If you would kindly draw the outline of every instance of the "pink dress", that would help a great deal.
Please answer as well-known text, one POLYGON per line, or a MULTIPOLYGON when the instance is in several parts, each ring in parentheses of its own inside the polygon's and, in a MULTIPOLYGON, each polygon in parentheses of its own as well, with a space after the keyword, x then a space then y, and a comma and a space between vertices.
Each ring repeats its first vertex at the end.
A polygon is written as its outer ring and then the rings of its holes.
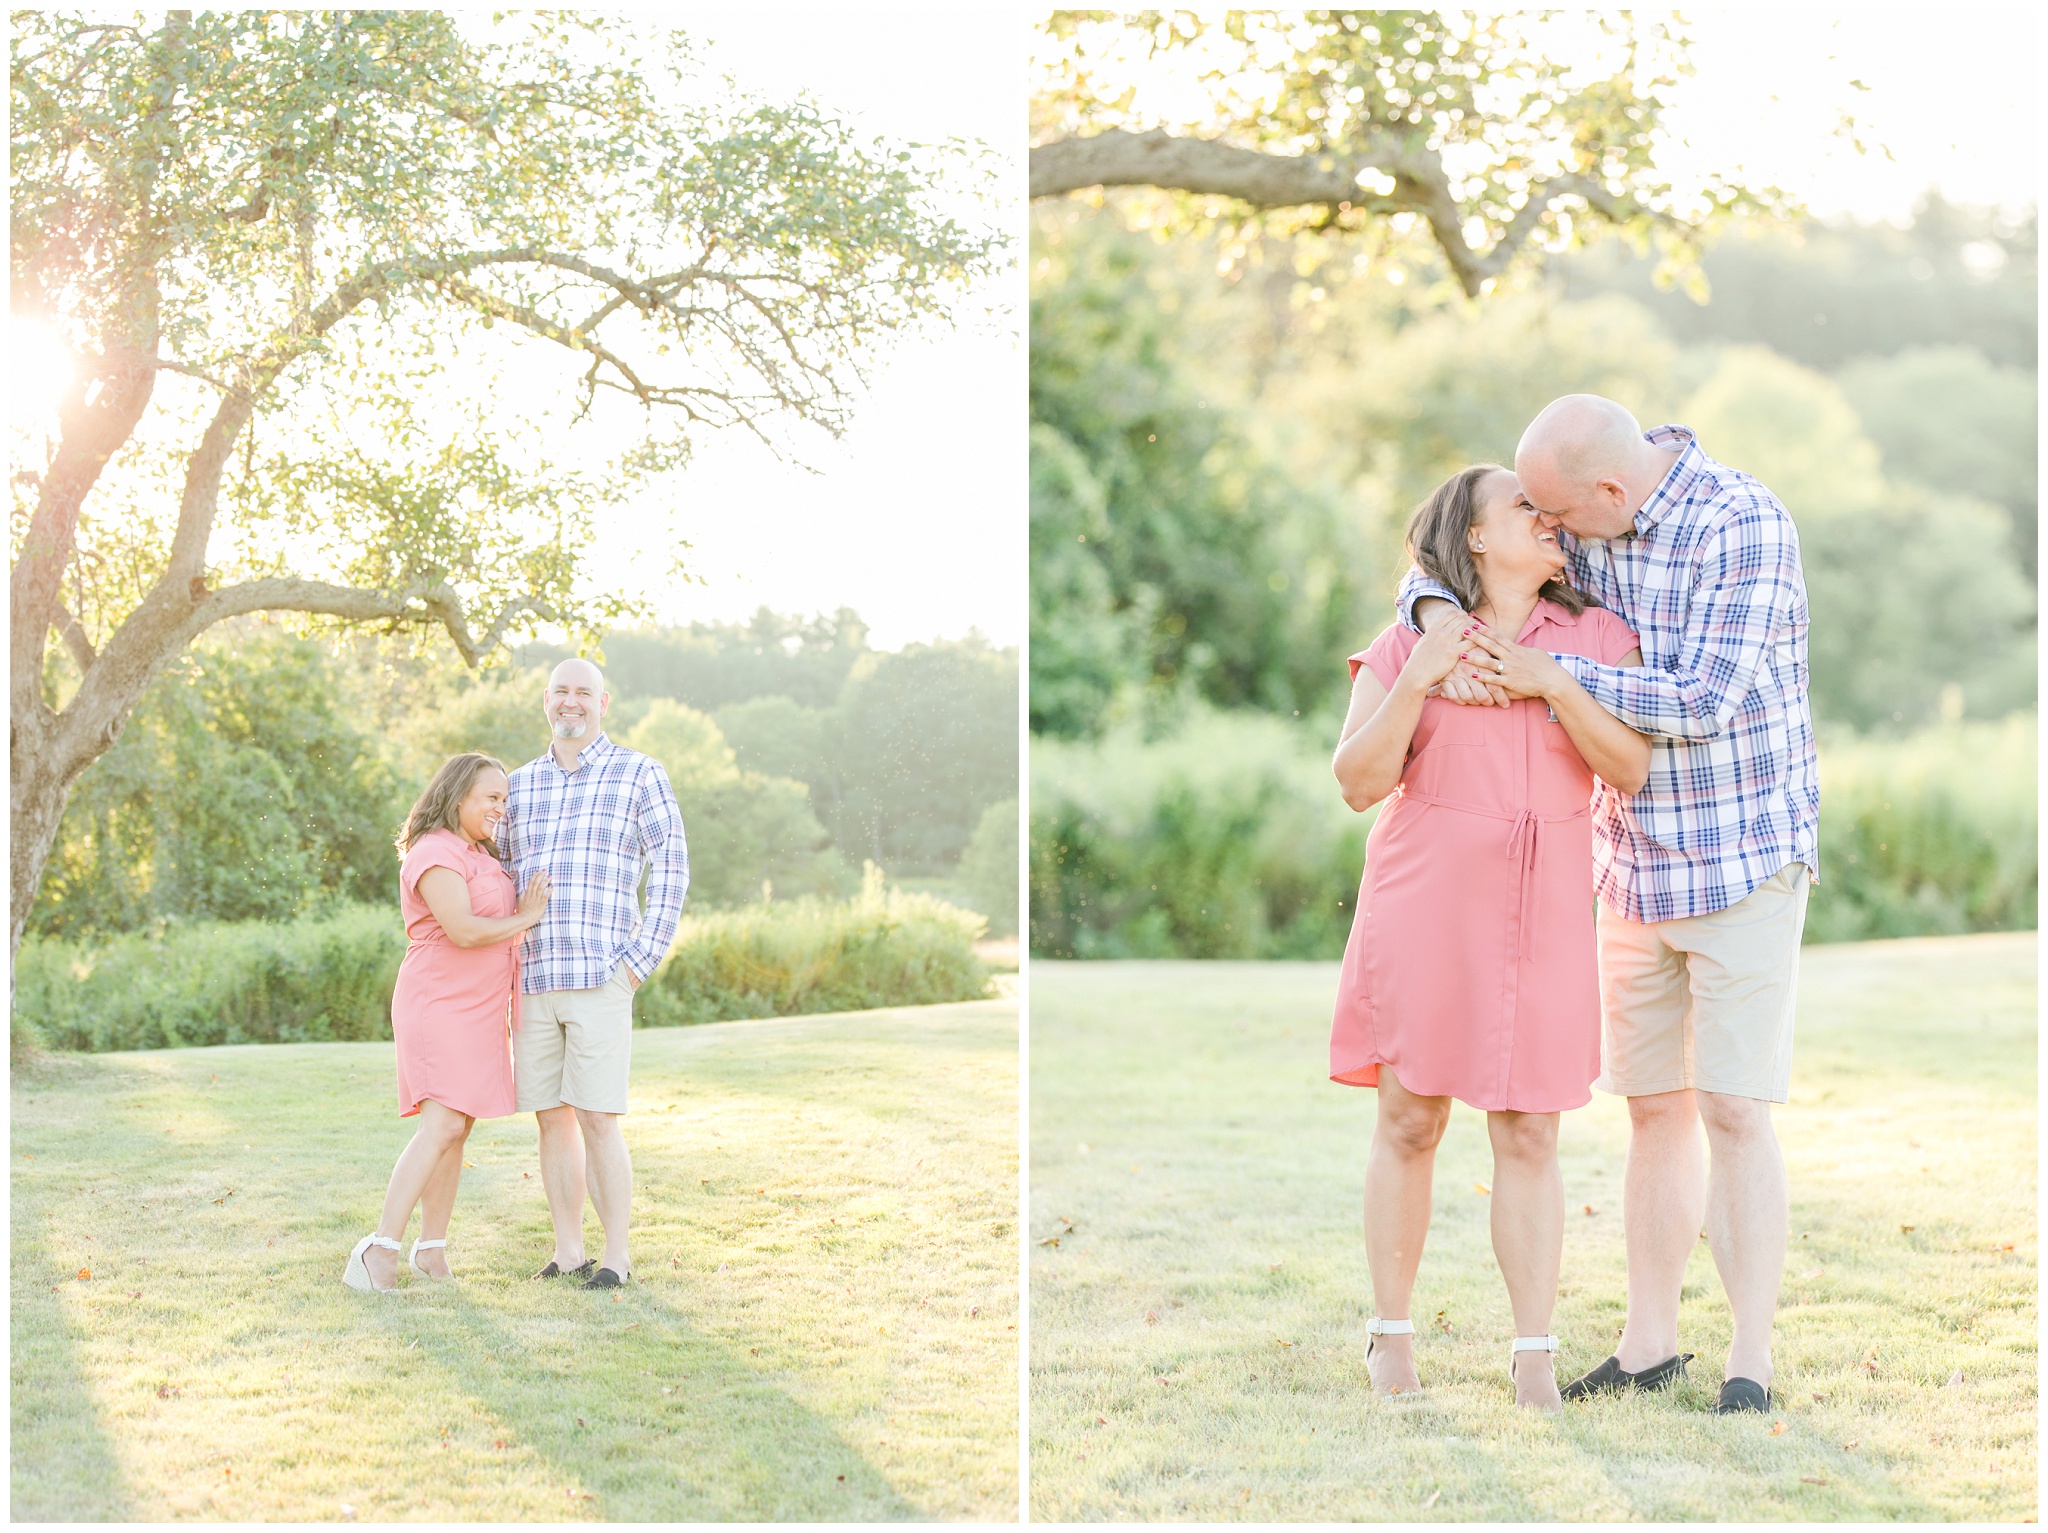
MULTIPOLYGON (((1385 804, 1368 838, 1366 865, 1342 969, 1331 1039, 1331 1079, 1371 1087, 1384 1063, 1410 1093, 1456 1098, 1480 1110, 1548 1113, 1583 1106, 1600 1068, 1600 1006, 1596 967, 1590 824, 1593 775, 1545 702, 1521 699, 1508 708, 1459 705, 1426 699, 1399 786, 1385 804)), ((1610 611, 1590 607, 1577 618, 1548 600, 1539 602, 1517 642, 1613 664, 1637 647, 1637 637, 1610 611)), ((1390 688, 1420 637, 1397 622, 1350 662, 1354 679, 1362 663, 1390 688)))
POLYGON ((503 919, 516 911, 514 882, 495 858, 451 830, 437 829, 421 837, 403 857, 399 897, 409 942, 398 976, 392 1007, 401 1116, 415 1115, 425 1099, 476 1117, 506 1116, 516 1111, 510 1038, 518 1020, 518 939, 466 950, 452 945, 418 889, 420 878, 430 867, 449 867, 465 877, 472 911, 479 916, 503 919))

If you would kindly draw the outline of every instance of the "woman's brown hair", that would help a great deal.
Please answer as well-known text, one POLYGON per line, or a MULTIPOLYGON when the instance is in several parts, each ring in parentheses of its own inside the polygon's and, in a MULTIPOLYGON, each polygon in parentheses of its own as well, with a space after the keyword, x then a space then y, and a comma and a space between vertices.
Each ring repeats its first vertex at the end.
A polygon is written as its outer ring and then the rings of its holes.
MULTIPOLYGON (((1408 521, 1405 537, 1410 558, 1422 572, 1453 592, 1466 612, 1473 612, 1484 600, 1483 589, 1467 538, 1479 509, 1478 485, 1490 474, 1502 471, 1500 464, 1479 463, 1460 470, 1432 491, 1416 508, 1408 521)), ((1554 602, 1575 616, 1592 604, 1590 598, 1562 579, 1552 579, 1541 588, 1538 596, 1554 602)))
MULTIPOLYGON (((507 771, 498 760, 482 753, 468 752, 451 757, 434 775, 413 806, 395 841, 400 853, 408 851, 426 834, 436 829, 448 829, 460 834, 459 808, 482 771, 492 768, 503 774, 507 771)), ((503 857, 493 839, 485 837, 477 844, 494 857, 503 857)))

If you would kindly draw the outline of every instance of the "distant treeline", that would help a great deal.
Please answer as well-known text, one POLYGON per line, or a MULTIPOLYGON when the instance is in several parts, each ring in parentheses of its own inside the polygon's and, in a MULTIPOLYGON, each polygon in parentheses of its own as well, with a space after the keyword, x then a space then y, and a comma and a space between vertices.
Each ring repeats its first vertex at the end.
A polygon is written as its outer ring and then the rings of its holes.
MULTIPOLYGON (((154 685, 115 745, 75 786, 30 931, 74 938, 197 921, 287 920, 337 900, 385 904, 394 899, 392 831, 436 765, 455 751, 480 749, 516 766, 548 748, 540 701, 547 666, 560 652, 531 648, 496 670, 475 676, 444 654, 402 651, 375 637, 312 640, 253 622, 204 642, 154 685)), ((1014 884, 1017 788, 1017 655, 972 638, 875 652, 854 612, 807 620, 762 611, 751 622, 618 632, 605 643, 612 737, 661 759, 677 791, 692 845, 692 908, 746 905, 772 897, 849 895, 871 861, 893 876, 944 875, 1000 929, 1015 929, 1014 884)))

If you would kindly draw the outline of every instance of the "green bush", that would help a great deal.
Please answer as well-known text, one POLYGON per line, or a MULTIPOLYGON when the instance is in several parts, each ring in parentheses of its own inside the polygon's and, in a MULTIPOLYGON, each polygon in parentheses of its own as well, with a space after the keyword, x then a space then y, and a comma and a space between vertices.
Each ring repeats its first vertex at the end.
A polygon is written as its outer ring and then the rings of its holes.
POLYGON ((1836 941, 1974 931, 2031 929, 2037 925, 2037 720, 2031 710, 1997 723, 1966 723, 1929 729, 1901 739, 1830 738, 1822 748, 1821 882, 1812 895, 1807 924, 1808 941, 1836 941))
MULTIPOLYGON (((1334 730, 1249 714, 1206 714, 1169 738, 1147 741, 1125 732, 1088 745, 1039 738, 1032 747, 1031 951, 1045 957, 1335 958, 1344 950, 1370 819, 1344 807, 1326 764, 1334 730)), ((2030 712, 1999 723, 1951 725, 1892 740, 1830 735, 1822 751, 1821 881, 1810 904, 1806 939, 1815 942, 2034 927, 2037 905, 2035 720, 2030 712)))
MULTIPOLYGON (((11 1052, 19 1060, 45 1048, 91 1052, 222 1044, 390 1038, 390 999, 406 944, 395 912, 379 905, 344 905, 288 923, 199 923, 99 942, 31 937, 23 942, 16 967, 11 1052)), ((843 902, 807 898, 685 918, 670 956, 638 994, 635 1025, 652 1026, 972 999, 986 994, 989 977, 972 950, 985 924, 980 916, 927 896, 886 889, 872 872, 860 896, 843 902)))
POLYGON ((973 907, 987 914, 991 936, 1010 937, 1017 933, 1019 839, 1018 835, 1019 801, 1013 797, 992 805, 984 812, 960 862, 959 875, 969 892, 973 907))
POLYGON ((389 1003, 406 943, 395 912, 371 905, 343 905, 290 922, 195 923, 102 941, 30 937, 22 945, 15 971, 14 1030, 47 1048, 94 1052, 198 1045, 389 1038, 389 1003))
POLYGON ((1304 727, 1259 714, 1198 713, 1173 737, 1147 742, 1131 730, 1113 731, 1096 744, 1036 739, 1032 749, 1031 950, 1047 957, 1312 958, 1341 953, 1355 902, 1371 815, 1357 815, 1342 802, 1327 762, 1335 727, 1304 727))
POLYGON ((657 1026, 976 999, 988 993, 988 975, 972 950, 986 924, 981 916, 925 895, 884 888, 879 872, 870 863, 861 894, 843 903, 807 898, 686 917, 670 955, 640 991, 636 1002, 637 1026, 657 1026))

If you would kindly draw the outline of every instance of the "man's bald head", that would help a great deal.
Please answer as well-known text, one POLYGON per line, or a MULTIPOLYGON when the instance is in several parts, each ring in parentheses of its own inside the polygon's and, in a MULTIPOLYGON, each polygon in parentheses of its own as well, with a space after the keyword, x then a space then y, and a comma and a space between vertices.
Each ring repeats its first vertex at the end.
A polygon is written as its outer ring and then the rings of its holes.
POLYGON ((610 702, 601 670, 589 660, 578 657, 561 661, 551 673, 544 696, 544 712, 557 742, 580 742, 595 736, 610 702))
POLYGON ((1665 471, 1653 459, 1669 463, 1667 454, 1645 441, 1640 424, 1624 406, 1596 394, 1565 395, 1546 406, 1526 428, 1516 452, 1515 469, 1529 504, 1579 538, 1617 537, 1632 528, 1635 512, 1655 489, 1665 471))
POLYGON ((603 695, 605 688, 605 680, 602 671, 594 662, 582 657, 572 657, 559 663, 551 673, 549 684, 551 689, 558 683, 574 678, 596 694, 603 695))

